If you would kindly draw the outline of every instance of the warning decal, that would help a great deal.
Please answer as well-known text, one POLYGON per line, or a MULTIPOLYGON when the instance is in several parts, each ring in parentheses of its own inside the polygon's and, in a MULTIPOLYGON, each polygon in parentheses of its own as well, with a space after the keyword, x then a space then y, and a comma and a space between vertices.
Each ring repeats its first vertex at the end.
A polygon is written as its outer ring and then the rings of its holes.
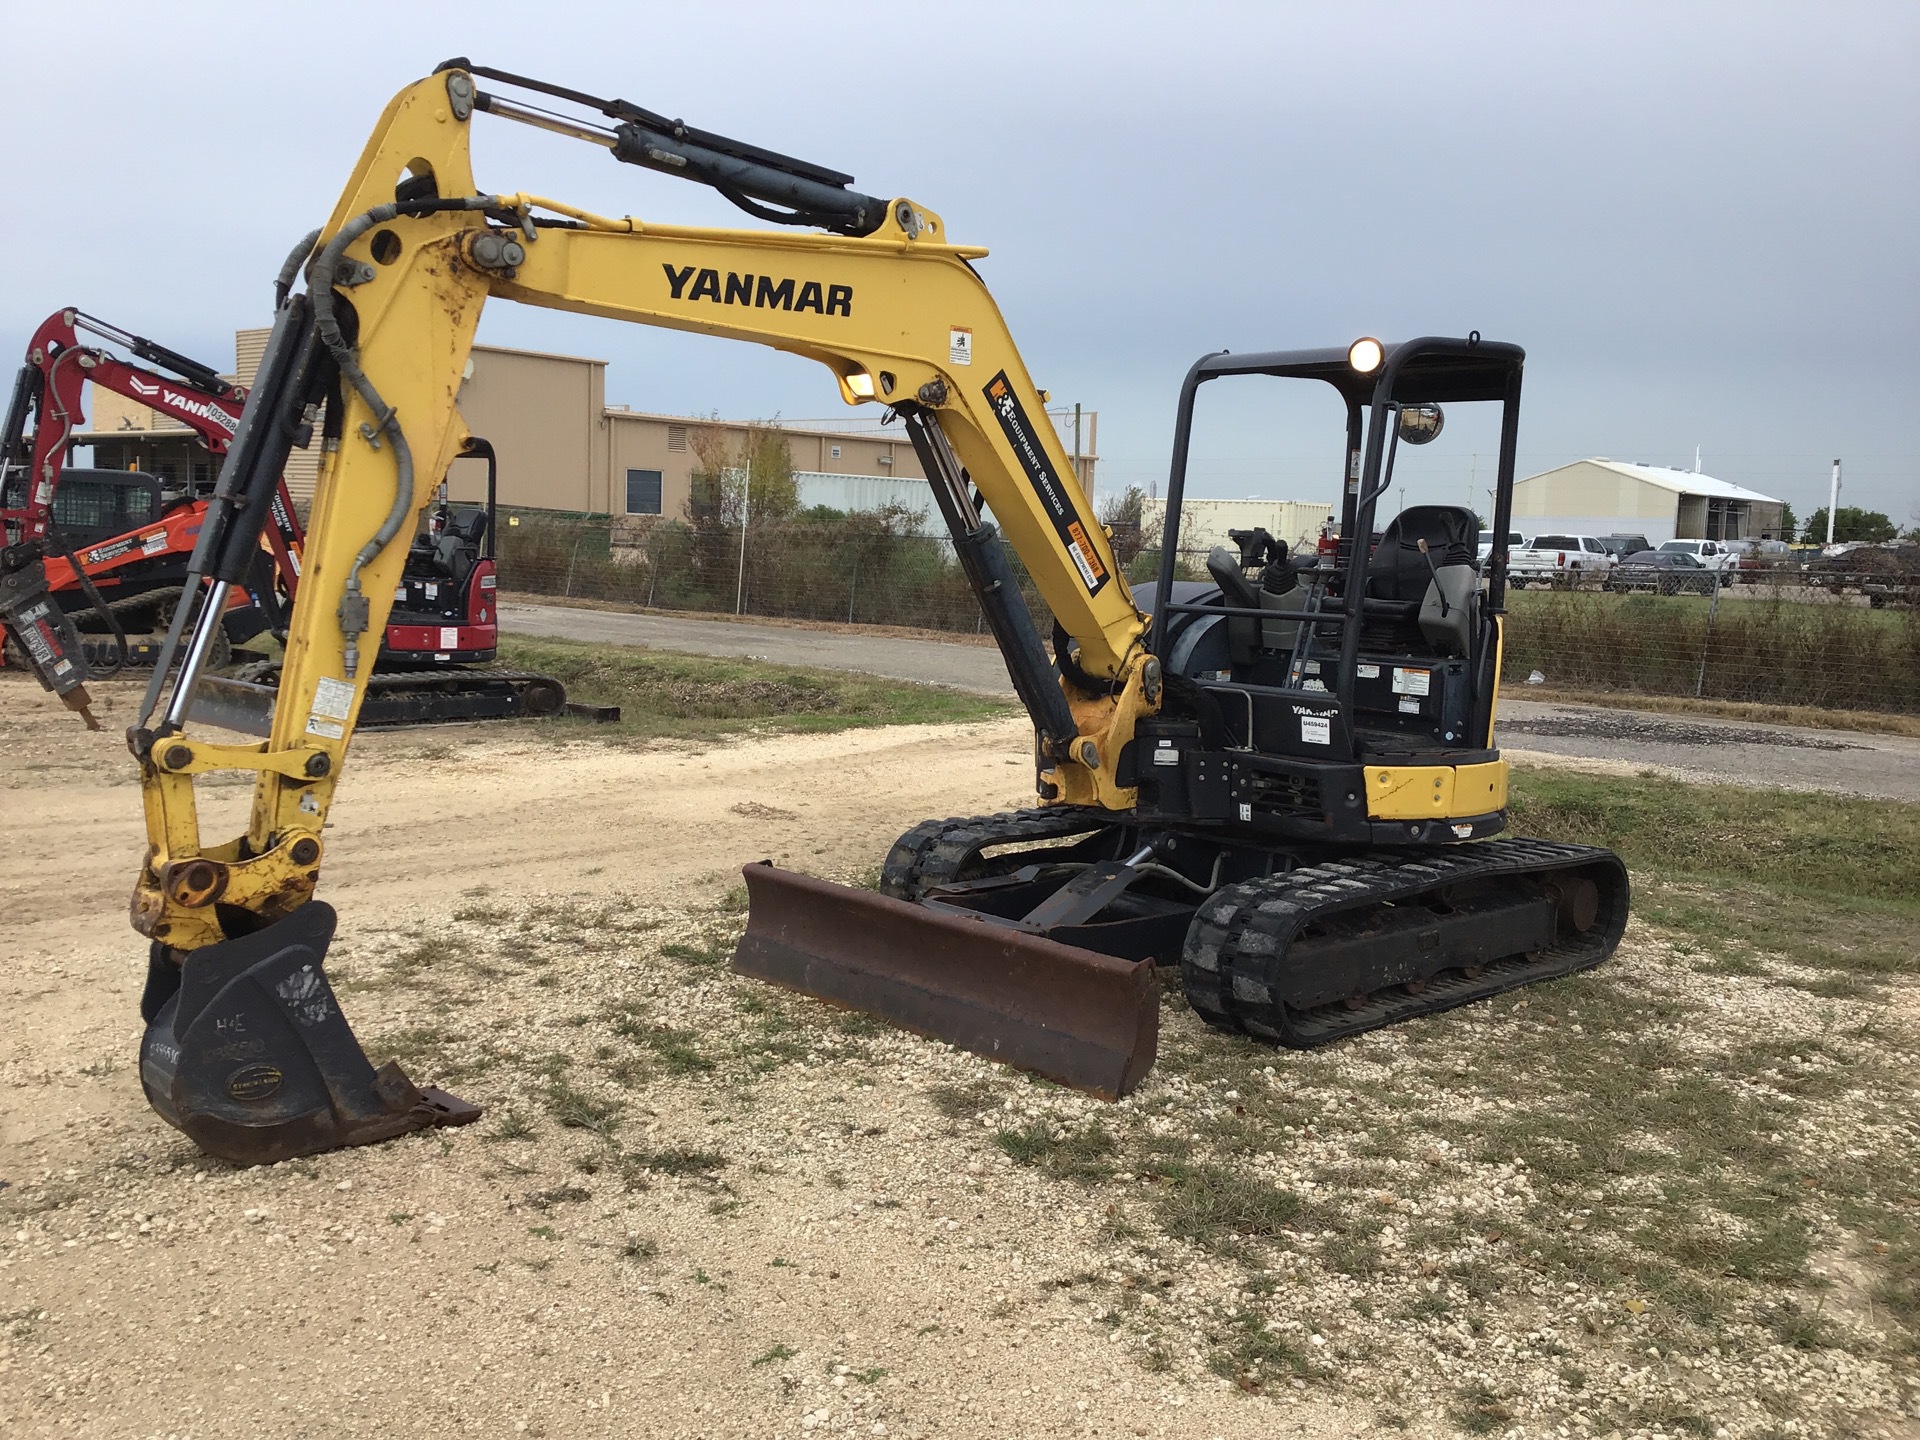
POLYGON ((1087 528, 1077 512, 1071 491, 1054 471, 1042 445, 1005 372, 1001 371, 985 386, 984 393, 1026 475, 1090 594, 1097 594, 1112 579, 1089 539, 1087 528))
POLYGON ((329 739, 342 739, 344 735, 344 723, 351 711, 356 689, 350 682, 323 676, 317 683, 315 696, 305 728, 306 733, 329 739))

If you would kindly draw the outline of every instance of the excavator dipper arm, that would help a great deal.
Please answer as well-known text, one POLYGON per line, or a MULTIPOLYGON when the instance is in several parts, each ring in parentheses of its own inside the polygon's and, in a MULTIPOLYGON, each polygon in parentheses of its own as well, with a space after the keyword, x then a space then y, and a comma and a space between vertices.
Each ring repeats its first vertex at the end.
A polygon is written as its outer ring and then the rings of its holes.
POLYGON ((286 302, 215 497, 225 519, 202 536, 209 597, 234 578, 219 569, 264 523, 252 474, 272 467, 270 442, 324 372, 337 375, 271 734, 262 746, 211 743, 184 732, 211 597, 190 635, 184 606, 169 641, 185 651, 172 701, 160 707, 162 663, 130 743, 141 763, 150 848, 133 896, 133 925, 155 943, 143 1077, 161 1113, 231 1159, 254 1159, 370 1139, 446 1118, 401 1076, 374 1085, 320 970, 332 912, 312 898, 328 842, 323 832, 413 527, 432 490, 417 477, 441 474, 468 439, 455 402, 483 307, 491 297, 757 343, 814 359, 831 372, 845 402, 889 405, 906 424, 1039 736, 1041 793, 1066 804, 1125 811, 1135 798, 1118 773, 1135 721, 1158 707, 1159 667, 1143 646, 1145 626, 1000 313, 972 265, 985 251, 948 242, 943 219, 910 199, 878 204, 845 189, 844 177, 681 126, 619 102, 599 102, 617 129, 565 123, 479 92, 472 71, 459 63, 405 89, 389 105, 306 263, 309 291, 286 302), (843 233, 709 229, 603 217, 533 194, 478 191, 468 149, 473 115, 488 110, 607 145, 619 159, 702 178, 754 213, 843 233), (278 997, 279 1041, 301 1053, 253 1060, 279 1077, 191 1071, 218 1012, 241 994, 278 997), (250 770, 256 783, 247 833, 222 843, 202 840, 193 797, 198 774, 250 770), (975 490, 1024 561, 1055 619, 1078 646, 1072 682, 1053 671, 975 490))

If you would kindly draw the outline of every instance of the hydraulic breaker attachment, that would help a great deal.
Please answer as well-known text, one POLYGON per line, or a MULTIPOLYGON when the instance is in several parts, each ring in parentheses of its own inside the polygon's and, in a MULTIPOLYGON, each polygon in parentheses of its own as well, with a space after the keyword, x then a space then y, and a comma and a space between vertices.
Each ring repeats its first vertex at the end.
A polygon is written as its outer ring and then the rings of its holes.
POLYGON ((481 1109, 441 1091, 414 1086, 395 1061, 374 1069, 348 1025, 322 967, 337 922, 334 910, 323 902, 311 901, 255 933, 191 951, 179 965, 162 953, 154 954, 142 1013, 150 1020, 141 1048, 141 1082, 155 1111, 213 1156, 241 1165, 269 1163, 339 1147, 372 1143, 426 1127, 471 1123, 481 1109))
POLYGON ((44 566, 38 546, 22 544, 0 552, 0 632, 11 638, 41 684, 84 719, 89 729, 101 729, 91 710, 91 699, 84 685, 90 675, 84 647, 73 621, 50 595, 44 566))
POLYGON ((994 924, 959 911, 937 909, 785 871, 764 862, 744 868, 749 894, 748 926, 733 960, 733 970, 887 1020, 904 1028, 1112 1100, 1138 1086, 1156 1059, 1160 994, 1152 961, 1115 958, 994 924))

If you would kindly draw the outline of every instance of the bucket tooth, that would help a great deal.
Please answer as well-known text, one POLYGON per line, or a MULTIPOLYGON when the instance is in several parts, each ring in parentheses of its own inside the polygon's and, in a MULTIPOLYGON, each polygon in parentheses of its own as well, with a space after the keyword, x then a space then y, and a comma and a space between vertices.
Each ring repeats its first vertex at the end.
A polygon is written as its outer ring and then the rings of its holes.
POLYGON ((443 1092, 415 1087, 395 1061, 375 1069, 357 1041, 326 978, 323 961, 335 929, 336 913, 325 902, 311 901, 255 933, 189 952, 180 966, 177 988, 152 1015, 141 1048, 141 1082, 156 1112, 215 1157, 242 1165, 262 1164, 345 1146, 373 1143, 428 1126, 470 1123, 480 1109, 443 1092))
POLYGON ((733 970, 881 1018, 904 1028, 1112 1100, 1135 1089, 1154 1063, 1157 1043, 1160 995, 1152 961, 1119 959, 1010 929, 970 915, 939 910, 779 869, 766 862, 743 869, 749 893, 748 925, 733 960, 733 970))

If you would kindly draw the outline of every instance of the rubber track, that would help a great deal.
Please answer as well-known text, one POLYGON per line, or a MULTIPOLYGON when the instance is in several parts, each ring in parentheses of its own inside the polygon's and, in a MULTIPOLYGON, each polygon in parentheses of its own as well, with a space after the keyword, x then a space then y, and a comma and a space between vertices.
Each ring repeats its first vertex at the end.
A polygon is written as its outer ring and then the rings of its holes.
POLYGON ((1117 817, 1094 807, 1057 806, 971 817, 926 821, 908 831, 893 845, 882 868, 880 892, 894 899, 918 900, 927 888, 986 873, 975 867, 981 851, 995 845, 1038 842, 1080 834, 1115 821, 1117 817))
MULTIPOLYGON (((379 692, 393 693, 414 689, 458 694, 463 691, 487 692, 499 685, 516 685, 531 682, 558 683, 545 673, 478 667, 439 670, 424 668, 376 672, 368 678, 368 698, 379 692)), ((267 659, 235 668, 226 678, 277 687, 282 662, 267 659)), ((358 729, 396 728, 406 723, 362 719, 358 729)))
MULTIPOLYGON (((444 686, 451 681, 464 681, 521 683, 536 680, 551 681, 552 677, 539 672, 526 672, 480 667, 464 667, 457 669, 438 670, 426 668, 376 672, 368 680, 369 689, 395 690, 408 688, 418 682, 431 682, 437 686, 444 686)), ((254 662, 234 669, 226 678, 274 686, 278 682, 281 662, 269 660, 254 662)))
POLYGON ((1384 851, 1361 858, 1333 861, 1223 888, 1200 908, 1189 931, 1181 962, 1188 1000, 1207 1023, 1292 1048, 1309 1048, 1421 1015, 1436 1013, 1517 987, 1591 968, 1611 956, 1625 927, 1628 905, 1627 876, 1616 855, 1606 849, 1510 837, 1440 851, 1384 851), (1483 878, 1541 876, 1568 868, 1609 867, 1618 873, 1617 887, 1602 886, 1600 914, 1590 932, 1565 938, 1532 957, 1518 956, 1490 963, 1471 979, 1458 969, 1436 972, 1418 995, 1395 986, 1378 991, 1357 1009, 1340 1004, 1298 1011, 1285 1004, 1286 952, 1292 941, 1315 917, 1416 898, 1437 888, 1483 878))

